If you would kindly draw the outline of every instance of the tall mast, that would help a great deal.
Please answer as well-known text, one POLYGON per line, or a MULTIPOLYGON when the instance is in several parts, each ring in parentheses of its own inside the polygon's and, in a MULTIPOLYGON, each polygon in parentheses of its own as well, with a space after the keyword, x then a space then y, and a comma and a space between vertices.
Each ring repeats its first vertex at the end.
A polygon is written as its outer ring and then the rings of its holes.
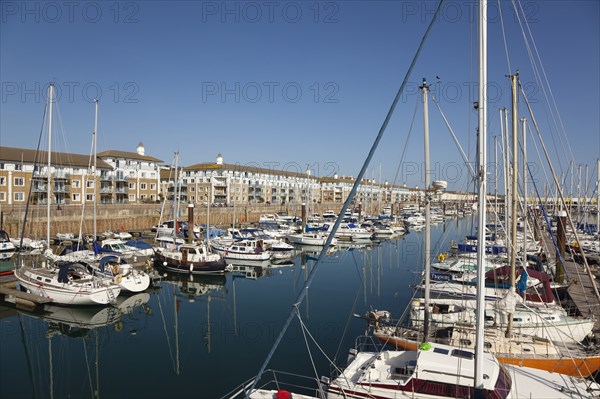
POLYGON ((52 82, 49 86, 49 109, 48 132, 48 145, 47 168, 47 237, 46 235, 48 249, 50 249, 50 210, 52 194, 51 185, 51 154, 52 132, 52 123, 54 95, 54 86, 52 82))
POLYGON ((94 242, 97 238, 97 181, 96 177, 97 169, 97 139, 98 119, 99 101, 97 98, 95 101, 95 116, 93 138, 93 161, 92 176, 94 185, 93 196, 93 228, 94 236, 93 235, 94 242))
POLYGON ((478 234, 477 257, 477 293, 476 320, 479 327, 476 329, 475 372, 474 386, 476 394, 483 390, 484 376, 483 370, 484 336, 484 309, 485 305, 484 296, 485 285, 484 278, 485 242, 486 208, 486 181, 487 177, 486 164, 487 109, 487 96, 486 92, 487 86, 487 0, 479 0, 479 74, 478 97, 478 167, 478 234))
POLYGON ((508 142, 509 138, 508 129, 508 113, 506 108, 502 108, 504 123, 503 137, 504 139, 504 146, 505 152, 504 156, 505 176, 504 182, 505 186, 504 211, 504 222, 506 227, 507 237, 507 242, 511 242, 512 236, 511 238, 510 231, 506 225, 510 219, 511 211, 510 204, 509 204, 511 189, 509 182, 511 174, 510 162, 509 160, 510 152, 508 142))
MULTIPOLYGON (((498 223, 498 217, 499 213, 498 208, 498 174, 497 151, 497 140, 498 136, 496 134, 494 137, 494 211, 496 216, 495 225, 499 224, 498 223)), ((496 228, 495 226, 494 231, 496 234, 496 228)))
POLYGON ((174 227, 174 232, 176 236, 179 231, 179 222, 178 218, 179 214, 179 192, 178 190, 179 182, 178 167, 179 155, 179 150, 175 154, 175 175, 174 196, 175 204, 174 227))
POLYGON ((425 244, 424 252, 425 262, 424 273, 425 283, 424 334, 424 342, 428 341, 430 336, 429 326, 430 286, 430 275, 431 263, 430 254, 431 250, 430 235, 430 230, 431 226, 430 219, 430 197, 429 193, 430 179, 429 139, 428 104, 428 86, 424 78, 421 86, 423 101, 424 145, 424 156, 425 178, 424 186, 425 202, 425 244))
MULTIPOLYGON (((518 211, 517 190, 518 156, 518 122, 517 99, 517 91, 518 73, 510 75, 512 99, 512 108, 511 112, 512 120, 512 169, 511 182, 512 186, 511 191, 511 216, 510 220, 511 226, 511 241, 509 241, 510 255, 510 286, 513 291, 516 284, 516 266, 517 244, 517 221, 518 211)), ((513 322, 512 313, 509 312, 506 335, 509 336, 512 334, 512 326, 513 322)))
POLYGON ((523 245, 523 263, 524 267, 527 267, 527 237, 528 213, 529 215, 528 208, 527 185, 527 180, 526 149, 526 130, 527 118, 521 118, 522 128, 522 166, 523 184, 524 208, 524 230, 523 234, 524 238, 523 245))

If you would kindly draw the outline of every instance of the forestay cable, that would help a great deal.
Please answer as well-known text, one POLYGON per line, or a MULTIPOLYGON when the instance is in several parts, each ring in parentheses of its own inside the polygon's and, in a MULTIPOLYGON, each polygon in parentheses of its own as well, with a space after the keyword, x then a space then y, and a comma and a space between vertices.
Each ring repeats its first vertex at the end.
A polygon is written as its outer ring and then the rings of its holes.
POLYGON ((408 80, 424 46, 426 40, 441 10, 444 0, 440 0, 437 8, 426 31, 423 36, 402 83, 394 99, 365 161, 344 204, 336 221, 319 256, 290 312, 279 335, 275 341, 271 350, 267 356, 250 388, 246 393, 247 395, 255 389, 256 384, 265 370, 274 353, 284 336, 295 314, 295 309, 304 299, 307 294, 311 283, 314 278, 319 266, 322 262, 332 241, 345 213, 353 199, 381 139, 387 127, 395 109, 403 93, 408 80))

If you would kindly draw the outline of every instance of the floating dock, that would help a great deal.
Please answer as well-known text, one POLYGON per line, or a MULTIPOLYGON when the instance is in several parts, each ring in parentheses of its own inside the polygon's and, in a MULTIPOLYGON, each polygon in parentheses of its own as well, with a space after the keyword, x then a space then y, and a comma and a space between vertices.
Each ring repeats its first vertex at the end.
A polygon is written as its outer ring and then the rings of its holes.
POLYGON ((17 278, 13 275, 8 275, 6 276, 0 276, 0 300, 11 303, 17 306, 24 306, 29 308, 33 308, 37 306, 52 303, 52 299, 17 290, 16 288, 17 278))

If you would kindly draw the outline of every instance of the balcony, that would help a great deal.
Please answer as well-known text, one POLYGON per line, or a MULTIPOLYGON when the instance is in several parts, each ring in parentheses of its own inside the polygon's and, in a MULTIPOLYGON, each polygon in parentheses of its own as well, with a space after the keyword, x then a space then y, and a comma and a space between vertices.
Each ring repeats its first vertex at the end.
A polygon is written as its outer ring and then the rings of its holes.
POLYGON ((70 191, 70 186, 66 185, 62 185, 58 186, 54 186, 53 192, 56 193, 69 193, 70 191))
POLYGON ((103 182, 110 181, 110 182, 114 181, 114 176, 111 176, 107 174, 100 174, 99 178, 101 182, 102 181, 105 181, 103 182))
POLYGON ((33 174, 33 178, 37 180, 47 180, 47 172, 42 170, 34 170, 33 174))
POLYGON ((127 182, 129 181, 129 177, 121 174, 117 174, 114 178, 115 181, 120 182, 127 182))
POLYGON ((33 185, 32 187, 32 191, 35 192, 46 192, 48 187, 47 185, 33 185))
POLYGON ((52 177, 56 180, 69 180, 70 178, 70 173, 67 173, 69 172, 58 170, 60 171, 54 171, 56 172, 52 173, 52 177))

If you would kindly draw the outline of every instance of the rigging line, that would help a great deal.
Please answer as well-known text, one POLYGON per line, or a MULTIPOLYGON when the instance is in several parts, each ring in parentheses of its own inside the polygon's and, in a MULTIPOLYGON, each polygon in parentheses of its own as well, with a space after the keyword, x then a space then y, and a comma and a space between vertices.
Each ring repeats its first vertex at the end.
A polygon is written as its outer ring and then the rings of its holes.
POLYGON ((432 93, 431 96, 434 103, 437 107, 452 137, 454 142, 458 149, 463 159, 467 165, 470 173, 473 180, 476 178, 476 174, 471 163, 470 163, 455 134, 447 119, 435 97, 432 93))
MULTIPOLYGON (((337 371, 341 374, 342 372, 328 356, 318 343, 314 337, 304 323, 298 308, 295 308, 298 318, 305 340, 308 349, 308 343, 306 339, 306 333, 310 337, 312 341, 324 357, 334 366, 337 371)), ((312 363, 312 356, 309 349, 309 355, 311 358, 312 363)), ((315 376, 317 373, 315 369, 315 376)), ((319 380, 317 375, 317 381, 319 380)), ((314 362, 313 367, 314 369, 314 362)))
MULTIPOLYGON (((520 88, 534 125, 545 155, 553 177, 562 205, 566 208, 566 205, 562 190, 558 184, 558 179, 556 175, 552 164, 542 138, 540 130, 524 90, 521 84, 519 83, 520 88)), ((577 244, 580 248, 582 247, 579 239, 579 235, 573 224, 570 212, 566 212, 568 222, 575 236, 577 244)), ((595 279, 591 273, 591 270, 587 261, 587 257, 582 252, 582 258, 584 262, 584 267, 591 281, 595 281, 595 279)), ((597 299, 600 300, 600 294, 597 285, 593 284, 594 293, 597 299)))
POLYGON ((394 178, 392 182, 392 186, 396 184, 398 176, 400 169, 402 166, 409 141, 416 116, 417 111, 418 109, 418 105, 421 103, 417 95, 416 97, 415 106, 411 122, 402 153, 394 178))
MULTIPOLYGON (((63 124, 62 118, 62 114, 60 109, 59 102, 55 99, 55 103, 57 115, 57 120, 59 128, 60 133, 59 138, 62 138, 62 147, 66 153, 62 154, 59 151, 57 155, 66 155, 66 161, 60 157, 56 160, 61 164, 66 163, 70 165, 73 165, 71 154, 66 137, 66 131, 63 124)), ((56 142, 59 142, 58 138, 56 138, 56 142)), ((57 135, 53 136, 56 137, 57 135)))
MULTIPOLYGON (((161 224, 162 224, 164 213, 164 208, 165 208, 168 197, 168 186, 166 190, 167 191, 162 202, 160 211, 159 220, 157 226, 157 230, 155 236, 155 242, 158 237, 161 224)), ((175 155, 172 162, 169 173, 168 181, 171 181, 172 176, 175 163, 175 155)), ((177 184, 177 182, 174 183, 177 184)))
MULTIPOLYGON (((316 380, 319 387, 319 391, 321 394, 322 390, 321 384, 320 382, 314 361, 309 345, 306 334, 307 334, 307 329, 303 322, 302 323, 302 318, 298 308, 296 308, 296 312, 299 322, 300 320, 301 329, 305 343, 305 344, 311 364, 315 376, 315 380, 316 380)), ((315 343, 319 349, 320 349, 317 343, 315 341, 315 343)), ((321 352, 323 352, 322 349, 321 352)))
MULTIPOLYGON (((522 14, 525 21, 525 26, 526 26, 533 45, 537 58, 540 62, 540 67, 543 73, 544 78, 548 87, 548 91, 550 92, 550 98, 552 99, 552 103, 562 130, 562 132, 564 135, 566 130, 556 103, 555 97, 553 93, 543 64, 541 61, 541 57, 538 50, 535 40, 531 31, 530 24, 528 23, 526 14, 523 9, 520 1, 519 5, 522 14)), ((574 155, 570 145, 570 141, 566 138, 567 145, 572 159, 574 159, 574 155)))
MULTIPOLYGON (((83 242, 82 238, 83 232, 83 227, 86 204, 87 200, 86 202, 82 197, 82 209, 80 221, 78 238, 77 243, 78 247, 76 248, 79 249, 80 243, 83 247, 83 242)), ((88 166, 87 170, 91 175, 92 165, 92 158, 94 154, 94 144, 92 139, 92 141, 90 150, 90 154, 88 160, 88 166)), ((87 179, 84 177, 82 180, 82 186, 87 188, 87 179)), ((94 237, 93 240, 96 241, 96 237, 94 237)), ((94 184, 96 183, 94 177, 94 184)), ((94 197, 94 202, 96 199, 94 197)))
MULTIPOLYGON (((532 67, 535 76, 537 81, 540 85, 546 101, 551 116, 554 124, 557 130, 557 135, 564 152, 564 148, 568 147, 571 154, 571 159, 574 159, 573 154, 570 148, 570 144, 568 138, 566 138, 567 146, 563 143, 564 127, 562 125, 562 135, 556 119, 555 112, 559 113, 554 100, 554 109, 550 103, 548 94, 546 91, 546 84, 549 89, 549 82, 544 70, 544 79, 542 79, 536 59, 532 53, 530 41, 526 35, 520 15, 514 0, 512 2, 516 17, 519 24, 532 67)), ((560 170, 562 171, 563 167, 560 158, 554 137, 554 133, 550 136, 552 138, 560 170)), ((539 54, 536 49, 537 60, 543 71, 543 66, 539 54)), ((535 43, 531 31, 528 29, 531 40, 535 48, 535 43)), ((525 20, 525 25, 528 25, 525 14, 521 6, 520 8, 525 20)), ((564 153, 564 154, 565 158, 569 159, 568 154, 564 153)), ((549 132, 553 133, 551 128, 549 132)))
MULTIPOLYGON (((34 180, 35 179, 31 179, 29 187, 27 199, 24 216, 23 223, 21 227, 21 234, 19 247, 18 252, 20 253, 23 247, 23 242, 24 238, 28 212, 31 201, 31 197, 34 180)), ((43 135, 45 122, 46 118, 46 114, 48 109, 48 105, 46 102, 44 109, 42 120, 42 124, 40 129, 40 133, 38 137, 38 142, 35 155, 34 162, 34 172, 39 160, 39 153, 43 135)), ((48 185, 51 182, 47 182, 48 185)), ((46 244, 49 246, 49 243, 46 244)))
MULTIPOLYGON (((334 225, 320 254, 318 259, 310 273, 307 280, 294 305, 301 303, 308 292, 308 288, 313 280, 319 265, 321 264, 340 224, 345 213, 353 199, 381 139, 388 125, 392 115, 404 91, 407 82, 418 59, 427 38, 441 10, 444 0, 440 0, 437 8, 422 38, 418 48, 407 71, 403 81, 393 101, 381 127, 365 161, 346 200, 334 225)), ((283 337, 294 317, 294 309, 292 308, 279 336, 277 338, 271 350, 267 356, 259 371, 257 380, 255 380, 250 388, 249 392, 255 389, 256 383, 261 376, 283 337)))
POLYGON ((503 17, 501 9, 501 2, 502 1, 498 0, 498 11, 500 20, 500 24, 502 32, 503 41, 506 57, 507 65, 509 73, 512 71, 508 49, 507 45, 507 41, 506 37, 505 28, 503 17))

